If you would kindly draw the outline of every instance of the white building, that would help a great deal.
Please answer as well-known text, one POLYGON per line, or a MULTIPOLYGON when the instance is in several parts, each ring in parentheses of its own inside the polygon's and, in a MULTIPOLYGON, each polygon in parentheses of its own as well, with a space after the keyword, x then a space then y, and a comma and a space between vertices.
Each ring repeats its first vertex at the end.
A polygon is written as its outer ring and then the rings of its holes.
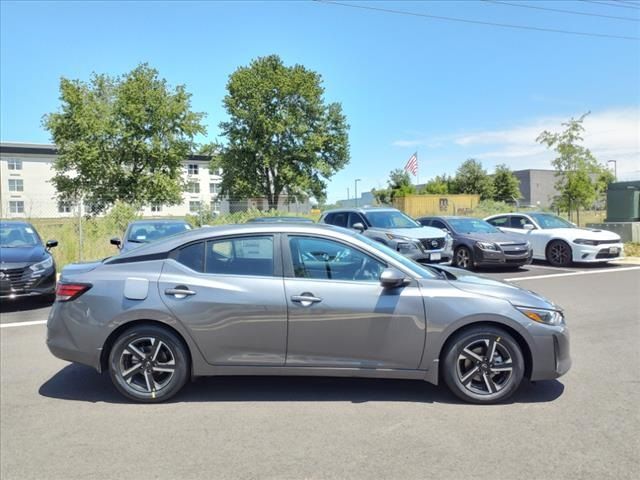
MULTIPOLYGON (((50 181, 54 174, 52 164, 56 157, 55 145, 18 143, 8 143, 2 142, 0 146, 0 218, 56 218, 77 215, 77 207, 58 202, 55 187, 50 181)), ((217 214, 229 212, 229 202, 219 196, 221 180, 220 171, 210 171, 208 156, 193 155, 183 162, 183 175, 186 185, 182 203, 174 206, 153 205, 144 207, 143 215, 158 217, 164 216, 181 217, 187 214, 198 214, 202 209, 217 214)))

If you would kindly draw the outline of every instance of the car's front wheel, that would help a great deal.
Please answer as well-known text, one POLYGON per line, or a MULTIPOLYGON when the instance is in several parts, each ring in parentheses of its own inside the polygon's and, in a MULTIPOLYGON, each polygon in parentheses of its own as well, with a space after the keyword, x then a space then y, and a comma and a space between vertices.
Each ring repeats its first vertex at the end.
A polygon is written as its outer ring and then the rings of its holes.
POLYGON ((473 255, 471 251, 467 247, 461 246, 456 249, 454 256, 454 264, 458 267, 464 269, 472 269, 474 265, 473 255))
POLYGON ((458 397, 469 402, 481 404, 488 404, 500 402, 511 396, 518 388, 523 378, 525 367, 523 355, 520 347, 510 334, 498 327, 484 326, 479 326, 466 329, 456 336, 449 345, 444 355, 442 366, 442 376, 450 390, 458 397))
POLYGON ((546 251, 546 256, 547 260, 552 266, 561 267, 571 266, 572 258, 572 251, 570 246, 565 242, 561 240, 553 240, 548 245, 546 251))
POLYGON ((175 395, 185 384, 189 376, 189 357, 186 348, 181 340, 170 330, 155 325, 139 325, 126 330, 115 341, 109 355, 109 370, 112 381, 117 389, 125 396, 133 400, 141 402, 160 402, 168 399, 175 395))

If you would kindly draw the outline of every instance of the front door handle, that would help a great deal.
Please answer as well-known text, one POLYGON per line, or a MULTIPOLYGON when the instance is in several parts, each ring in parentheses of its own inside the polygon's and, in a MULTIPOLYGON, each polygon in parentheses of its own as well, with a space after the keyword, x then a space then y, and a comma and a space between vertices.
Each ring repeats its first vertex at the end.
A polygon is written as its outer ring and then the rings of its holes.
POLYGON ((306 292, 299 295, 295 295, 291 297, 291 301, 298 303, 305 307, 311 306, 312 304, 321 302, 322 298, 317 297, 310 293, 306 292))
POLYGON ((169 288, 165 289, 165 295, 173 295, 175 298, 180 299, 196 294, 196 292, 188 289, 188 287, 183 286, 179 286, 175 288, 169 288))

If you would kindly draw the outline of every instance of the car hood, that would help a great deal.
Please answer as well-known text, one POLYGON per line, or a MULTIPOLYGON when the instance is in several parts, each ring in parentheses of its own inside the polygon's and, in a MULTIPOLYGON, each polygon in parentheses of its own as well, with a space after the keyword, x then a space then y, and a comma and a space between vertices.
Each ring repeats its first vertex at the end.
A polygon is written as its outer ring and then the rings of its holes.
POLYGON ((42 245, 37 245, 30 247, 1 247, 0 252, 1 268, 18 268, 45 260, 50 255, 42 245))
POLYGON ((472 274, 465 270, 447 266, 437 265, 436 269, 445 271, 451 285, 463 291, 483 296, 489 296, 506 300, 514 305, 531 307, 535 308, 552 309, 560 310, 561 308, 549 300, 536 293, 513 284, 509 282, 495 280, 487 277, 472 274))
POLYGON ((599 240, 599 241, 606 240, 616 240, 620 241, 620 236, 613 232, 605 230, 584 228, 557 228, 555 229, 548 229, 542 230, 546 233, 549 233, 556 236, 570 240, 578 239, 599 240))
POLYGON ((443 238, 446 234, 440 229, 432 227, 419 227, 417 228, 396 228, 390 229, 372 228, 371 230, 384 232, 403 237, 414 239, 437 238, 443 238))
POLYGON ((464 233, 456 234, 455 236, 468 238, 477 241, 488 242, 502 244, 522 244, 527 241, 516 236, 501 232, 488 233, 476 232, 471 232, 469 233, 464 233))

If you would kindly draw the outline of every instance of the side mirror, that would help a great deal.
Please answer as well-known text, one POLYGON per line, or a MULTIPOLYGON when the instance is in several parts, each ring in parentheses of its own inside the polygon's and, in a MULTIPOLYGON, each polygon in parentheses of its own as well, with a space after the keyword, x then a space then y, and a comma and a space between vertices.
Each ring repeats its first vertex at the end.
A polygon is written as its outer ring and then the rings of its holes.
POLYGON ((402 286, 409 282, 404 274, 398 270, 391 268, 387 268, 380 274, 380 282, 383 287, 388 288, 394 288, 402 286))
POLYGON ((579 226, 575 223, 573 222, 570 222, 572 226, 573 225, 575 227, 579 226))
POLYGON ((53 240, 48 240, 46 243, 46 248, 49 249, 53 248, 57 246, 58 246, 58 242, 59 241, 51 239, 53 240))
POLYGON ((361 233, 365 230, 365 226, 361 223, 359 222, 352 224, 352 228, 359 231, 361 233))
POLYGON ((121 241, 119 238, 115 237, 110 239, 110 244, 115 246, 120 249, 121 247, 121 241))
POLYGON ((526 230, 530 231, 535 229, 535 227, 531 224, 524 224, 523 227, 524 230, 526 230))

